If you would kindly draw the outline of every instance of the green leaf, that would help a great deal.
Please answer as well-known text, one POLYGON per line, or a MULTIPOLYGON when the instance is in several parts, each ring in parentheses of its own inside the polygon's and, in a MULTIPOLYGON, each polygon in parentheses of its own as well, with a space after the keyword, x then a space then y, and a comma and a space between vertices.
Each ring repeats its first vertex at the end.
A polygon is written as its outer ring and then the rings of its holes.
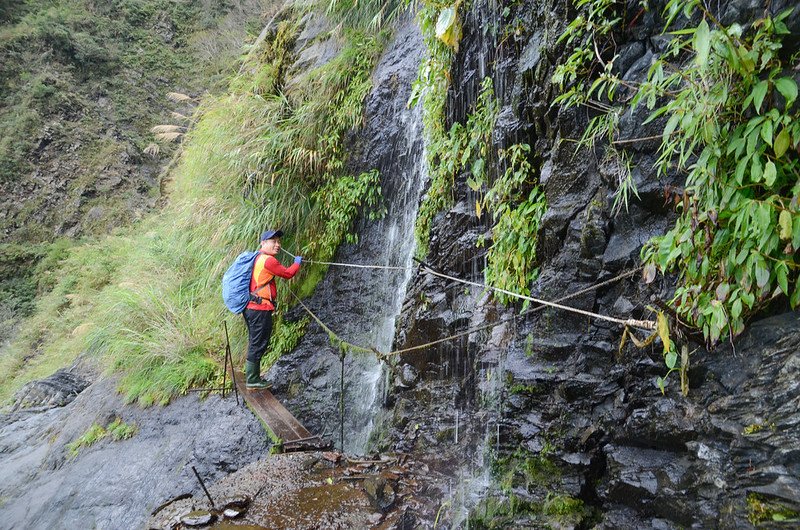
POLYGON ((717 286, 715 291, 716 297, 720 302, 724 302, 727 298, 730 291, 730 285, 726 283, 722 283, 717 286))
POLYGON ((738 185, 742 185, 743 183, 744 175, 746 171, 747 167, 748 158, 742 158, 738 163, 736 167, 735 174, 735 179, 738 185))
POLYGON ((784 127, 775 139, 773 147, 776 157, 779 158, 783 156, 786 152, 790 144, 790 136, 788 130, 788 128, 784 127))
POLYGON ((760 133, 762 138, 768 145, 772 146, 773 132, 773 122, 770 120, 766 120, 762 126, 760 133))
POLYGON ((477 158, 473 163, 471 169, 472 174, 477 178, 482 180, 484 169, 484 158, 477 158))
POLYGON ((665 379, 662 377, 658 377, 656 382, 658 387, 663 395, 665 394, 665 379))
POLYGON ((742 310, 742 303, 741 299, 736 299, 733 303, 731 307, 731 315, 734 319, 738 318, 741 314, 742 310))
POLYGON ((779 221, 780 233, 779 235, 782 240, 790 240, 792 237, 792 218, 791 213, 787 210, 781 210, 779 217, 779 221))
POLYGON ((754 107, 760 115, 760 109, 767 92, 768 87, 768 83, 766 80, 762 80, 754 87, 753 92, 753 101, 754 107))
POLYGON ((435 31, 436 37, 441 39, 447 31, 451 28, 455 21, 456 17, 456 12, 455 5, 442 9, 437 20, 435 31))
POLYGON ((671 352, 668 352, 665 358, 665 362, 667 367, 671 370, 675 368, 677 361, 677 353, 673 351, 669 351, 671 352))
POLYGON ((668 142, 669 138, 677 126, 680 120, 680 114, 674 113, 669 119, 665 127, 662 138, 663 143, 668 142))
POLYGON ((459 42, 461 35, 460 26, 458 19, 456 5, 442 9, 439 15, 435 28, 436 37, 450 47, 457 51, 459 42))
POLYGON ((752 293, 746 292, 742 294, 742 301, 747 304, 751 310, 755 301, 755 297, 752 293))
POLYGON ((702 66, 707 63, 711 44, 711 33, 708 24, 704 18, 696 29, 693 39, 693 46, 696 52, 696 61, 698 65, 702 66))
POLYGON ((758 156, 754 156, 752 160, 750 176, 750 180, 757 183, 761 181, 763 177, 763 169, 760 160, 758 156))
POLYGON ((755 276, 756 276, 757 286, 762 289, 769 283, 770 272, 761 259, 756 265, 755 276))
POLYGON ((466 182, 468 186, 472 191, 477 192, 481 190, 482 184, 478 180, 471 177, 466 178, 466 182))
MULTIPOLYGON (((796 251, 797 250, 800 249, 800 216, 793 218, 792 243, 792 245, 796 251)), ((800 285, 800 282, 797 284, 800 285)))
POLYGON ((776 170, 776 166, 770 159, 767 163, 764 169, 763 176, 766 185, 771 187, 774 183, 777 175, 776 170))
POLYGON ((797 98, 798 94, 798 88, 794 79, 787 77, 783 77, 775 80, 775 84, 776 88, 786 100, 786 108, 789 108, 797 98))
POLYGON ((786 262, 782 261, 775 266, 775 271, 778 284, 783 292, 788 296, 790 294, 788 286, 788 268, 786 262))

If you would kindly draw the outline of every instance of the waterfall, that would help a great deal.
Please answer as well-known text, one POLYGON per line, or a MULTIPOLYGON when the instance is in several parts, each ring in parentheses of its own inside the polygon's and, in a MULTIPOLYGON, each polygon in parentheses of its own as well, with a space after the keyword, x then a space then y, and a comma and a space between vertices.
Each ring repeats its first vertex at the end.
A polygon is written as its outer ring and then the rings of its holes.
MULTIPOLYGON (((357 243, 341 245, 334 261, 349 263, 406 267, 406 270, 364 269, 332 266, 307 304, 342 340, 386 352, 390 350, 394 339, 395 326, 412 272, 414 249, 414 227, 422 190, 427 177, 421 108, 408 109, 406 105, 425 48, 415 23, 410 19, 400 25, 373 75, 373 89, 367 99, 364 128, 353 141, 351 161, 353 173, 378 168, 387 215, 376 221, 362 219, 356 229, 357 243)), ((339 446, 339 419, 340 373, 339 352, 332 347, 325 332, 312 323, 299 346, 292 354, 281 359, 269 373, 279 396, 307 427, 318 434, 324 434, 339 446)), ((345 410, 344 419, 344 451, 355 454, 364 453, 384 391, 385 366, 374 354, 350 353, 345 358, 344 377, 345 410)))
MULTIPOLYGON (((361 285, 362 303, 369 306, 369 312, 364 312, 360 322, 352 322, 345 330, 343 336, 354 343, 372 346, 381 352, 388 352, 393 345, 396 319, 400 313, 408 283, 411 278, 415 243, 414 228, 422 185, 427 176, 424 152, 422 148, 422 122, 420 109, 403 109, 395 115, 404 134, 393 146, 394 152, 389 166, 381 171, 384 176, 384 192, 387 199, 387 214, 383 219, 365 228, 361 235, 364 244, 374 252, 374 264, 406 268, 402 270, 378 269, 369 274, 369 282, 361 285)), ((372 427, 384 393, 385 365, 374 356, 361 353, 349 355, 346 361, 346 398, 349 405, 345 427, 350 432, 345 442, 345 451, 356 453, 364 452, 372 427)))

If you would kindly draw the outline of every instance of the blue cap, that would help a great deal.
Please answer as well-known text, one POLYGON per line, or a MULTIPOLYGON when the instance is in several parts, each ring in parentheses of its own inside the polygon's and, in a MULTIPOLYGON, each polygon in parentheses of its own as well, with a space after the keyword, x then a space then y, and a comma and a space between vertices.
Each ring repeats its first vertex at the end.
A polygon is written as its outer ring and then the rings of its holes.
POLYGON ((275 230, 273 229, 269 229, 262 233, 261 237, 261 241, 265 241, 269 239, 280 237, 283 235, 283 231, 279 229, 275 230))

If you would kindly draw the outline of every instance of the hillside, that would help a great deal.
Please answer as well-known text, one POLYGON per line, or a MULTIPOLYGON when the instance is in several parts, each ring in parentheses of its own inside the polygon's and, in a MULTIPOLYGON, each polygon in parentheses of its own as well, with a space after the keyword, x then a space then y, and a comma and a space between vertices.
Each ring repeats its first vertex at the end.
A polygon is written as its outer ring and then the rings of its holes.
POLYGON ((155 143, 151 127, 164 123, 180 126, 183 132, 191 123, 193 109, 199 99, 173 102, 166 96, 173 91, 194 98, 223 88, 235 67, 234 61, 262 27, 270 3, 253 0, 241 2, 174 2, 165 0, 95 1, 31 1, 3 3, 0 19, 0 188, 0 269, 0 345, 9 337, 19 317, 29 314, 36 293, 48 289, 42 277, 78 239, 96 237, 139 220, 154 207, 161 196, 162 172, 174 154, 177 143, 155 143))

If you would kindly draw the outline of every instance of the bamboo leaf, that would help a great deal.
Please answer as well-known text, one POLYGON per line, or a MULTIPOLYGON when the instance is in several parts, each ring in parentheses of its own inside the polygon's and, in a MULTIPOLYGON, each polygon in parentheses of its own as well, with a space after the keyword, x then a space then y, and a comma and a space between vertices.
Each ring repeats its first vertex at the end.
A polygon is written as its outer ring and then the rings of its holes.
POLYGON ((696 61, 698 65, 703 66, 707 63, 711 44, 711 33, 708 24, 704 18, 698 26, 694 34, 693 41, 693 46, 696 52, 696 61))

